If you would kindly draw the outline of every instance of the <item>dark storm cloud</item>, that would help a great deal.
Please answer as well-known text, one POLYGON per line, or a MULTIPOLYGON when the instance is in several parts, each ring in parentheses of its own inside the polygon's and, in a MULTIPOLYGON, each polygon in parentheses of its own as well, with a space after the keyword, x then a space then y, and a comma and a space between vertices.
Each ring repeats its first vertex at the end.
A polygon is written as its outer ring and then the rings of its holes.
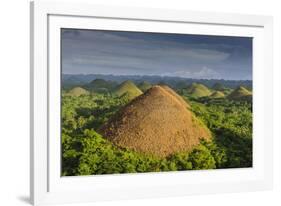
POLYGON ((252 79, 252 39, 243 37, 204 36, 200 35, 188 35, 170 34, 131 32, 103 31, 89 30, 82 30, 62 29, 62 69, 64 74, 104 74, 127 75, 154 75, 177 76, 190 78, 223 79, 252 79))

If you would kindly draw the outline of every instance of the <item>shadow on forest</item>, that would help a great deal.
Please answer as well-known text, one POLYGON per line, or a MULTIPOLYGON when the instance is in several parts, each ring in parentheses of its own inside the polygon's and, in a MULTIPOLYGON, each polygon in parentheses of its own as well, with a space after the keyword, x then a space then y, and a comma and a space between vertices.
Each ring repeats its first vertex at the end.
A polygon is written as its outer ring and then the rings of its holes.
POLYGON ((231 168, 237 168, 252 167, 252 139, 250 138, 244 138, 240 137, 235 134, 230 130, 225 128, 220 128, 213 132, 217 135, 216 136, 214 140, 216 144, 220 147, 224 148, 225 151, 227 156, 228 161, 225 163, 224 167, 231 168))
POLYGON ((119 105, 114 106, 101 108, 93 108, 81 107, 76 109, 76 111, 77 115, 81 117, 88 118, 91 116, 93 116, 92 120, 89 120, 89 121, 85 127, 84 129, 91 129, 91 128, 96 130, 106 122, 112 116, 119 110, 121 106, 119 105))

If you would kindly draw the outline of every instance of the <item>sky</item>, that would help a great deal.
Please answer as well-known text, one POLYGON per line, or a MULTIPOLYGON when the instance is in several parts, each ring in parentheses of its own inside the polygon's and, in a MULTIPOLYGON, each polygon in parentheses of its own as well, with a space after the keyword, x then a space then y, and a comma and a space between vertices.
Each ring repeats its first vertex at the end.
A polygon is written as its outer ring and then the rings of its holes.
POLYGON ((91 30, 66 29, 62 29, 61 33, 62 69, 62 74, 102 74, 125 75, 148 75, 173 76, 186 78, 205 79, 247 80, 252 80, 252 38, 248 37, 215 36, 199 35, 137 32, 113 31, 91 30))

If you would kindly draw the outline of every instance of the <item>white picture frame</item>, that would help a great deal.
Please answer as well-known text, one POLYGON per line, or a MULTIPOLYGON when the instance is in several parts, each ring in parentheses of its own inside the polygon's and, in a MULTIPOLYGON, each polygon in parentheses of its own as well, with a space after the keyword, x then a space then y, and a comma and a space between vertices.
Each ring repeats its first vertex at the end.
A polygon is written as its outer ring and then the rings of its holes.
POLYGON ((31 166, 30 170, 31 179, 30 186, 31 201, 35 205, 54 203, 61 203, 84 202, 141 198, 188 195, 193 194, 206 194, 228 192, 237 192, 267 190, 272 188, 273 180, 273 151, 273 100, 272 21, 272 17, 249 15, 203 12, 184 11, 143 8, 112 7, 82 3, 75 3, 43 1, 33 1, 31 5, 31 136, 31 166), (60 177, 60 139, 58 138, 60 126, 60 70, 58 70, 60 63, 60 40, 57 33, 61 28, 105 29, 135 31, 149 31, 222 35, 243 36, 249 36, 254 37, 253 55, 253 89, 254 93, 253 114, 254 118, 253 135, 253 152, 254 156, 253 168, 245 169, 229 169, 198 171, 113 175, 100 176, 60 177))

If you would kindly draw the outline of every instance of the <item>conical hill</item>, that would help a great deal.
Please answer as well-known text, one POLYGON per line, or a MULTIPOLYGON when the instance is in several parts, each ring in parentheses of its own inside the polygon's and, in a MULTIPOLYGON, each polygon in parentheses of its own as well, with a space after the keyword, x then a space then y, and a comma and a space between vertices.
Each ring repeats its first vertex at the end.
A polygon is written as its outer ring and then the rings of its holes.
POLYGON ((131 99, 132 99, 142 94, 143 93, 133 82, 128 80, 129 81, 125 81, 119 85, 118 86, 114 91, 113 93, 118 96, 126 95, 131 99))
POLYGON ((84 84, 84 89, 85 88, 91 91, 99 93, 107 93, 111 91, 117 84, 115 82, 111 81, 107 81, 103 79, 96 79, 94 80, 89 83, 85 85, 84 84))
POLYGON ((211 137, 211 133, 203 123, 199 121, 187 107, 187 103, 169 87, 165 86, 154 86, 143 94, 139 96, 126 105, 101 128, 100 131, 104 136, 118 146, 123 148, 127 148, 142 153, 154 155, 160 157, 165 157, 178 152, 190 150, 200 143, 200 139, 204 139, 209 140, 211 137))
POLYGON ((239 87, 235 89, 232 93, 229 94, 228 99, 235 100, 247 100, 252 98, 252 93, 242 86, 239 86, 239 87))
POLYGON ((187 88, 187 92, 192 96, 197 98, 200 97, 208 96, 212 93, 211 92, 205 85, 197 83, 193 83, 187 88))
POLYGON ((225 96, 223 92, 219 91, 216 91, 214 92, 208 97, 213 98, 224 98, 225 96))
POLYGON ((86 95, 90 94, 89 91, 86 90, 86 89, 79 87, 74 87, 74 88, 70 90, 67 94, 67 95, 76 96, 86 95))

